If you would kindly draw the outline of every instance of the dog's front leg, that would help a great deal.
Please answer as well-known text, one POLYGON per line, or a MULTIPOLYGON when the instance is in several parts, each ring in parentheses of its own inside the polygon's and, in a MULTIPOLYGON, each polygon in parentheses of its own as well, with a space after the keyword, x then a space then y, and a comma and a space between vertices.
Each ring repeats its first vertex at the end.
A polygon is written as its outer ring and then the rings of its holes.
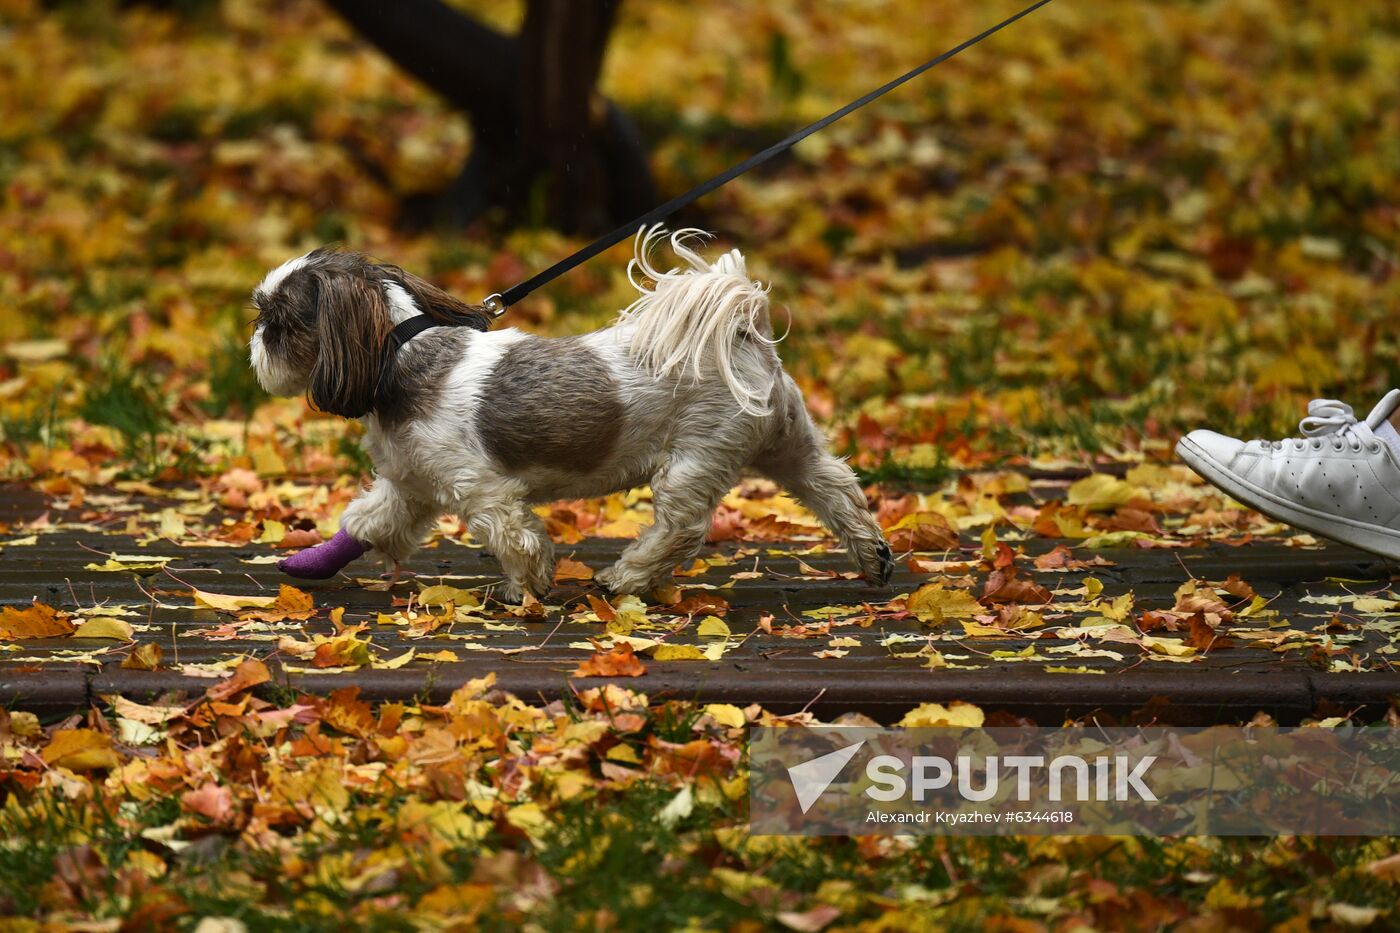
POLYGON ((495 594, 504 602, 520 603, 526 591, 539 600, 544 598, 552 587, 554 571, 553 545, 539 517, 520 499, 497 499, 489 502, 476 501, 469 513, 462 516, 472 536, 486 546, 500 561, 506 578, 495 594))
POLYGON ((401 566, 417 549, 430 530, 439 512, 436 506, 407 495, 400 484, 381 476, 375 479, 372 485, 348 505, 341 519, 341 528, 356 540, 372 549, 371 556, 378 556, 393 573, 395 583, 401 571, 401 566))

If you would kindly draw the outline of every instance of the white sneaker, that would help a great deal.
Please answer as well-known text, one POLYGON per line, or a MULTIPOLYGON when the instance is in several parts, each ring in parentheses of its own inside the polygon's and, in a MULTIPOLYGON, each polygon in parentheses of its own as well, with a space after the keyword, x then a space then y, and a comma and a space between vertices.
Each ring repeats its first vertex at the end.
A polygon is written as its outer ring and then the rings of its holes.
POLYGON ((1388 443, 1374 435, 1400 403, 1400 390, 1391 390, 1362 422, 1357 420, 1351 407, 1336 400, 1314 399, 1300 425, 1304 437, 1273 441, 1259 440, 1243 441, 1208 430, 1195 430, 1180 440, 1175 450, 1192 469, 1234 499, 1282 522, 1385 557, 1400 560, 1400 464, 1388 443))

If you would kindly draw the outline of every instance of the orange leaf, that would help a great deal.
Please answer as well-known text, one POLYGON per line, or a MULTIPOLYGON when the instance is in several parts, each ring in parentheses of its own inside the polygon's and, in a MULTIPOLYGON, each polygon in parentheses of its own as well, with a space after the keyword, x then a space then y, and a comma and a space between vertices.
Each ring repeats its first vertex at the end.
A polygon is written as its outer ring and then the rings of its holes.
POLYGON ((211 701, 223 701, 237 693, 271 680, 271 674, 264 663, 255 659, 248 659, 239 664, 231 677, 209 688, 205 696, 211 701))
POLYGON ((646 674, 646 668, 636 657, 630 644, 624 643, 607 652, 598 651, 579 665, 573 676, 578 677, 636 677, 646 674))
POLYGON ((232 823, 235 812, 234 798, 229 788, 221 786, 211 781, 204 784, 197 789, 186 792, 181 797, 182 806, 188 811, 202 816, 216 824, 227 825, 232 823))
POLYGON ((12 640, 44 638, 70 635, 76 630, 66 617, 50 606, 37 602, 29 607, 22 609, 7 607, 0 608, 0 640, 12 640))
POLYGON ((322 543, 322 536, 314 530, 292 529, 287 531, 275 547, 282 548, 296 549, 312 547, 322 543))
POLYGON ((593 570, 585 564, 570 558, 560 558, 557 564, 554 578, 556 582, 577 581, 587 581, 593 578, 593 570))

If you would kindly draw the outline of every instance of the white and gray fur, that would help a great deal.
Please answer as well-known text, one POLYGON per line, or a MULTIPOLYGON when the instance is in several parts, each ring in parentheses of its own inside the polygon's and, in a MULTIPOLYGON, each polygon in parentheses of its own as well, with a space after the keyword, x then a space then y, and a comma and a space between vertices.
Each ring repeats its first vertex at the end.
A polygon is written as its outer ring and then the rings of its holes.
POLYGON ((473 536, 499 558, 507 577, 496 595, 511 601, 547 594, 555 571, 552 545, 531 505, 559 499, 598 496, 650 483, 656 519, 597 580, 614 592, 644 594, 672 580, 673 570, 699 552, 719 501, 747 471, 771 478, 809 508, 839 538, 869 581, 884 585, 893 569, 892 555, 849 466, 832 456, 774 349, 765 288, 747 277, 743 256, 735 249, 711 264, 688 246, 703 233, 684 229, 669 238, 687 268, 661 272, 647 257, 666 231, 655 228, 638 237, 637 255, 628 269, 641 295, 611 326, 585 335, 547 340, 512 329, 479 332, 461 327, 433 328, 407 343, 388 372, 381 372, 383 341, 394 324, 420 312, 464 314, 475 311, 408 273, 349 252, 318 250, 279 266, 253 293, 260 317, 251 343, 252 364, 263 387, 280 396, 304 392, 321 409, 362 419, 365 449, 375 465, 374 483, 346 508, 341 526, 396 567, 414 552, 442 513, 461 515, 473 536))

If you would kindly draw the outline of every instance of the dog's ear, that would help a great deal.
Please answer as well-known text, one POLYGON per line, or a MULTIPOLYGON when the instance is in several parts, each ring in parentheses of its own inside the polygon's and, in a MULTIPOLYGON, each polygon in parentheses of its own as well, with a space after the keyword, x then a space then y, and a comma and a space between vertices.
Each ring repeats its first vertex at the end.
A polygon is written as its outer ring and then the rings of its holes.
POLYGON ((445 323, 460 325, 464 324, 478 330, 487 330, 490 326, 490 318, 483 308, 469 305, 423 279, 394 266, 381 266, 382 274, 402 287, 414 300, 419 309, 430 316, 445 323))
POLYGON ((375 396, 383 364, 384 345, 392 324, 383 290, 378 283, 348 271, 327 269, 313 272, 317 288, 317 356, 309 378, 308 397, 315 408, 350 418, 358 418, 370 412, 376 401, 375 396))

